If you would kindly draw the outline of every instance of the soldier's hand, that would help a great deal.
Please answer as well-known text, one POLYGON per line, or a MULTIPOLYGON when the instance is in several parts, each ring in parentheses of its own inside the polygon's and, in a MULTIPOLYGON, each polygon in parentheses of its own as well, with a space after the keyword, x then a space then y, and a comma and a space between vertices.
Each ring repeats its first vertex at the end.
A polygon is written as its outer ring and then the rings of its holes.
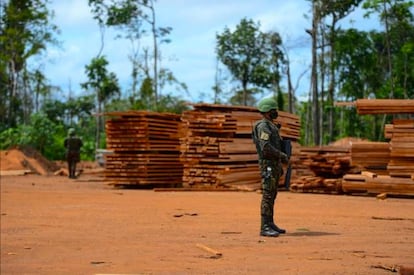
POLYGON ((289 163, 289 159, 287 155, 284 153, 282 153, 281 158, 282 163, 284 164, 288 164, 289 163))

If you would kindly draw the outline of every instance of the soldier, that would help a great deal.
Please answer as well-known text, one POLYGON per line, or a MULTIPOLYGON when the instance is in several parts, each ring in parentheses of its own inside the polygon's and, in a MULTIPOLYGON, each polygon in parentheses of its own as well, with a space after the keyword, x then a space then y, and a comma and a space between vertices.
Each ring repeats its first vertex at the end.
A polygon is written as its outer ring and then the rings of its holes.
POLYGON ((278 227, 274 222, 274 205, 277 195, 279 178, 283 173, 282 163, 288 163, 288 157, 282 150, 282 140, 279 133, 280 125, 275 125, 272 121, 278 117, 276 101, 272 98, 263 98, 258 104, 258 109, 262 115, 263 118, 255 123, 252 133, 252 137, 258 154, 260 170, 262 179, 261 221, 261 225, 260 236, 276 237, 280 234, 286 233, 286 230, 278 227))
POLYGON ((66 157, 68 165, 69 174, 69 178, 73 179, 76 178, 76 166, 77 164, 80 160, 80 149, 83 145, 82 140, 78 137, 75 134, 75 130, 71 127, 68 132, 68 136, 64 141, 64 146, 66 149, 66 157))

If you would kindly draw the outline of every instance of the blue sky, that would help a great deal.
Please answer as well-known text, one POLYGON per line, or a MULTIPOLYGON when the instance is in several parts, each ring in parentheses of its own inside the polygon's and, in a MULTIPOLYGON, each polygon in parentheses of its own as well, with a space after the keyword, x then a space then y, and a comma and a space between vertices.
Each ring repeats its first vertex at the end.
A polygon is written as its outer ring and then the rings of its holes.
MULTIPOLYGON (((310 28, 310 3, 305 0, 184 0, 158 0, 155 4, 158 27, 172 27, 171 44, 161 44, 162 61, 160 65, 171 70, 179 81, 184 82, 188 87, 191 95, 179 95, 190 101, 200 101, 211 102, 213 97, 212 87, 214 83, 216 69, 215 40, 216 33, 221 33, 225 27, 232 28, 238 24, 242 18, 247 18, 260 23, 262 31, 277 31, 282 37, 286 46, 289 50, 294 83, 310 64, 310 42, 309 37, 304 30, 310 28), (306 13, 309 17, 305 19, 306 13)), ((79 83, 86 81, 85 67, 98 52, 100 45, 100 33, 97 23, 93 18, 86 0, 73 0, 69 1, 51 0, 50 9, 54 10, 55 14, 54 22, 59 28, 61 32, 58 38, 62 43, 61 48, 49 48, 47 52, 47 62, 45 66, 45 72, 52 85, 60 86, 67 93, 70 88, 76 94, 82 92, 79 83)), ((105 36, 105 45, 103 53, 110 63, 109 70, 116 73, 124 89, 130 86, 130 79, 131 67, 127 57, 130 52, 130 45, 128 41, 114 39, 115 31, 107 30, 105 36)), ((363 11, 357 11, 352 17, 343 19, 343 24, 361 29, 370 26, 369 21, 362 19, 363 11)), ((296 95, 300 97, 306 96, 309 88, 308 75, 301 79, 299 88, 296 95)), ((161 93, 171 93, 178 96, 173 88, 165 89, 161 93)), ((282 79, 282 86, 286 84, 282 79)))

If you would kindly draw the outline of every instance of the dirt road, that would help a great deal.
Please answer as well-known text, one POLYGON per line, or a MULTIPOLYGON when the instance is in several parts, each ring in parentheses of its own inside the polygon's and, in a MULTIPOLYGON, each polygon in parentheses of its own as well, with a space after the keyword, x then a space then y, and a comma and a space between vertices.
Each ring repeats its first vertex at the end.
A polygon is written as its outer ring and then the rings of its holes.
POLYGON ((277 223, 289 231, 277 238, 264 238, 259 236, 259 214, 260 194, 251 192, 155 192, 151 190, 131 190, 115 189, 84 174, 79 180, 71 180, 61 176, 27 176, 2 176, 0 180, 1 192, 1 274, 101 274, 105 273, 128 274, 389 274, 392 267, 414 265, 414 199, 392 198, 381 200, 374 197, 304 194, 280 192, 276 203, 277 223))

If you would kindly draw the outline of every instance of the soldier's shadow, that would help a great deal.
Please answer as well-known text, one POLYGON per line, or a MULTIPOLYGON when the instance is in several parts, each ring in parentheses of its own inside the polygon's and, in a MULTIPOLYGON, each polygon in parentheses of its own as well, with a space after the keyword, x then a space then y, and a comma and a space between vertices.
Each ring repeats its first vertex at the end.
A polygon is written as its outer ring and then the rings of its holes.
POLYGON ((318 236, 338 235, 340 235, 339 233, 327 232, 316 231, 312 231, 308 230, 304 231, 300 230, 302 231, 297 231, 289 233, 288 231, 286 234, 286 236, 298 237, 305 236, 313 237, 318 236))

